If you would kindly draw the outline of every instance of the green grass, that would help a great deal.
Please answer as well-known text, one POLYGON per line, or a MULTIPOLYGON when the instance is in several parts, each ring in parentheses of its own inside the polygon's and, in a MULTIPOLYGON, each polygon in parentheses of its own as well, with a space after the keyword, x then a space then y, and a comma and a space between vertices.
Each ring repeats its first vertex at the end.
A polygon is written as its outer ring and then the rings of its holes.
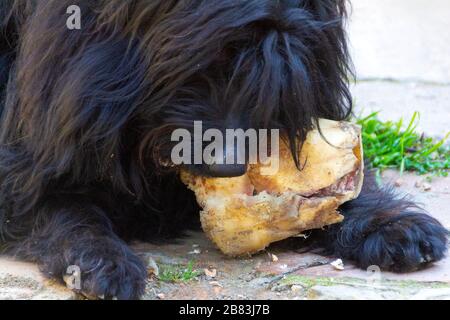
POLYGON ((187 282, 192 280, 201 275, 200 271, 194 269, 194 264, 191 260, 187 266, 179 265, 164 265, 160 266, 160 269, 158 277, 159 280, 165 282, 187 282))
POLYGON ((364 118, 360 118, 357 122, 362 126, 362 132, 365 158, 369 161, 371 167, 376 168, 378 175, 383 169, 390 168, 398 169, 402 174, 405 171, 413 171, 419 174, 432 174, 438 176, 447 176, 450 166, 450 147, 445 143, 450 134, 450 131, 443 140, 438 141, 418 133, 416 130, 419 119, 419 115, 417 111, 406 125, 401 118, 398 122, 389 121, 385 122, 379 120, 378 113, 373 113, 364 118))

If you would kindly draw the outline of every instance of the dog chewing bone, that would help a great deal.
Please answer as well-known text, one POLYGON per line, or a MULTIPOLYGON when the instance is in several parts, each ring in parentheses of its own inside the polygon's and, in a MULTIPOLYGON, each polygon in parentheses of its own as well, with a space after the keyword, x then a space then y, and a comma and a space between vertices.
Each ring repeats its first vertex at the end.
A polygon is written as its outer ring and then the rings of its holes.
POLYGON ((246 175, 233 178, 210 178, 194 176, 185 171, 181 171, 181 178, 196 195, 197 200, 202 207, 201 218, 202 227, 208 236, 223 253, 232 256, 255 253, 263 249, 273 242, 297 235, 306 230, 314 229, 341 222, 344 217, 338 213, 338 206, 357 197, 361 190, 363 178, 363 161, 361 141, 361 131, 358 126, 347 122, 338 122, 327 120, 319 120, 320 133, 316 128, 308 134, 299 157, 302 168, 298 170, 291 155, 289 148, 284 141, 280 141, 280 166, 277 175, 261 175, 262 165, 251 165, 246 175))

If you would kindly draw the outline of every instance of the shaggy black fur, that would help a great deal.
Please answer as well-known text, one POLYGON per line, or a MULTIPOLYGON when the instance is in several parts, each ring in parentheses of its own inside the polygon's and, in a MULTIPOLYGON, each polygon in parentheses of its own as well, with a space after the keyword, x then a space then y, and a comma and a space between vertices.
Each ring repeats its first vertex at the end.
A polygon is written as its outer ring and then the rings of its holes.
POLYGON ((422 208, 406 197, 399 196, 390 185, 380 189, 377 185, 371 172, 366 172, 363 190, 357 199, 344 204, 340 209, 345 216, 344 222, 316 232, 318 237, 316 245, 320 245, 325 249, 325 253, 352 260, 360 267, 364 269, 372 265, 376 265, 382 269, 397 272, 409 272, 424 268, 430 264, 443 258, 446 251, 448 232, 437 220, 424 213, 422 208))
MULTIPOLYGON (((168 162, 171 149, 170 134, 176 128, 192 129, 193 120, 202 120, 205 128, 280 128, 288 135, 292 151, 295 156, 302 140, 317 118, 347 119, 351 112, 351 100, 346 79, 349 73, 348 56, 343 24, 345 0, 33 0, 3 0, 0 5, 1 31, 0 43, 1 87, 6 86, 0 129, 0 229, 4 251, 38 263, 45 274, 60 280, 69 265, 79 265, 82 271, 82 290, 91 294, 109 297, 138 298, 144 291, 146 272, 144 264, 127 246, 125 241, 136 239, 147 240, 177 235, 196 218, 198 208, 192 194, 180 182, 175 171, 160 165, 168 162), (82 30, 66 29, 67 6, 78 4, 82 11, 82 30)), ((440 224, 410 202, 396 198, 391 191, 377 189, 369 179, 360 198, 341 207, 347 219, 340 225, 331 227, 321 235, 322 243, 332 254, 353 260, 362 267, 374 264, 393 271, 413 270, 442 258, 446 249, 447 232, 440 224)), ((204 176, 211 174, 209 167, 189 168, 204 176)))

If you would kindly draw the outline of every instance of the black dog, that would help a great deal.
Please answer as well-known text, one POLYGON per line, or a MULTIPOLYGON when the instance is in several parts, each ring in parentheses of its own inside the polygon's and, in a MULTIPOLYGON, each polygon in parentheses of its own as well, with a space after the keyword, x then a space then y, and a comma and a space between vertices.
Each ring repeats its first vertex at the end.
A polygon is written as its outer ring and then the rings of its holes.
MULTIPOLYGON (((208 128, 275 128, 283 130, 289 139, 293 155, 297 162, 299 143, 318 117, 344 121, 351 113, 351 101, 347 81, 350 70, 344 28, 345 0, 3 0, 0 5, 1 31, 0 43, 1 83, 3 99, 0 132, 0 231, 3 251, 38 263, 46 275, 60 280, 70 265, 80 266, 82 273, 82 290, 91 294, 122 298, 139 298, 145 289, 146 267, 124 242, 132 239, 149 240, 179 235, 182 230, 197 220, 198 207, 193 196, 178 179, 176 170, 167 165, 172 147, 171 132, 177 128, 191 129, 194 120, 200 120, 208 128), (82 25, 80 31, 66 28, 67 8, 74 4, 81 8, 82 25)), ((362 268, 372 265, 399 272, 415 270, 444 257, 448 232, 437 222, 412 203, 398 198, 389 190, 380 190, 368 178, 360 198, 343 206, 344 222, 319 233, 319 244, 331 254, 353 261, 362 268)), ((201 175, 231 176, 243 173, 243 167, 223 166, 218 170, 202 165, 188 168, 201 175)))

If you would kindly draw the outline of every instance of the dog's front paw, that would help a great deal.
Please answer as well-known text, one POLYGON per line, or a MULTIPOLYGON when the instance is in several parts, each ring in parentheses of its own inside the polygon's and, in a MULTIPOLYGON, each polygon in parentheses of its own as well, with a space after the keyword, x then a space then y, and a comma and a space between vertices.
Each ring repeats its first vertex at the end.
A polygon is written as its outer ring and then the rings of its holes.
POLYGON ((431 263, 439 260, 443 258, 447 249, 447 240, 449 233, 437 220, 425 214, 417 213, 402 213, 396 216, 392 216, 379 224, 376 230, 367 233, 365 238, 359 247, 355 259, 359 267, 366 268, 372 265, 376 265, 384 270, 399 272, 408 272, 422 269, 431 263))
POLYGON ((78 264, 73 265, 68 269, 73 276, 64 278, 67 285, 72 289, 90 299, 116 299, 123 300, 138 299, 144 294, 147 278, 147 271, 143 262, 133 253, 129 252, 128 254, 116 256, 102 256, 84 257, 84 259, 80 259, 78 264))

